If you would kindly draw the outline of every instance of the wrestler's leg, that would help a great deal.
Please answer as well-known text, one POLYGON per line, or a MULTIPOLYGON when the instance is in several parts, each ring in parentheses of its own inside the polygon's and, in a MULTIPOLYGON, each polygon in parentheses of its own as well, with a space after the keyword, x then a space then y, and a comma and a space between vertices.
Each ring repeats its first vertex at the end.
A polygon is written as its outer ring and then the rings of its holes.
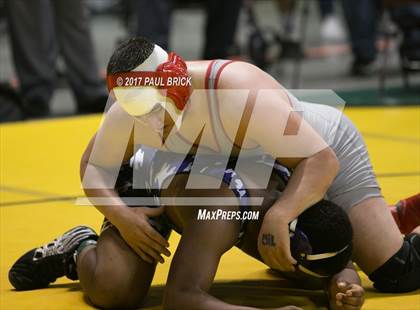
POLYGON ((361 267, 363 271, 369 275, 369 279, 373 282, 374 287, 383 292, 392 293, 400 293, 413 291, 420 288, 420 235, 414 234, 410 234, 403 238, 389 210, 385 201, 381 198, 371 198, 355 206, 350 212, 350 219, 353 225, 354 237, 353 247, 354 251, 354 260, 361 267))
POLYGON ((142 260, 124 241, 115 227, 110 227, 101 233, 98 242, 96 246, 89 246, 82 250, 77 259, 77 269, 81 285, 90 302, 98 307, 105 308, 135 308, 139 306, 147 293, 155 271, 156 264, 150 264, 142 260))
POLYGON ((387 204, 383 198, 375 197, 363 201, 352 208, 349 215, 353 228, 354 233, 353 246, 354 260, 365 273, 369 274, 382 265, 400 249, 403 242, 403 238, 390 212, 387 204))

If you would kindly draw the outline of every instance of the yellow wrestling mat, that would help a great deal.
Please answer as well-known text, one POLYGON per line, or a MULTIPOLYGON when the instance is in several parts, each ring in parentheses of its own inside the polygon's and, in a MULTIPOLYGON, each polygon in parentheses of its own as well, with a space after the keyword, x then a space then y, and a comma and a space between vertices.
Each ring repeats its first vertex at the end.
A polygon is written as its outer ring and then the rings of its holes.
MULTIPOLYGON (((10 267, 18 257, 31 248, 41 245, 75 225, 86 224, 98 230, 103 217, 92 207, 74 206, 75 198, 82 195, 78 174, 80 157, 88 141, 96 130, 100 120, 99 116, 81 117, 0 125, 1 156, 0 209, 0 309, 74 309, 91 308, 85 303, 78 283, 62 278, 46 289, 24 292, 15 292, 8 281, 7 274, 10 267)), ((387 108, 348 108, 345 112, 356 124, 364 136, 371 155, 374 167, 386 198, 391 203, 420 191, 420 107, 387 108)), ((292 304, 308 309, 325 309, 323 293, 280 288, 284 281, 268 273, 264 265, 246 256, 236 249, 232 249, 223 257, 217 274, 213 292, 226 301, 266 308, 271 308, 292 304)), ((361 274, 364 286, 367 291, 365 309, 392 310, 399 309, 420 310, 420 291, 399 295, 381 294, 374 291, 367 277, 361 274)), ((169 268, 170 260, 158 267, 146 305, 146 309, 160 309, 163 288, 169 268)), ((170 238, 171 252, 174 252, 180 237, 174 233, 170 238)))

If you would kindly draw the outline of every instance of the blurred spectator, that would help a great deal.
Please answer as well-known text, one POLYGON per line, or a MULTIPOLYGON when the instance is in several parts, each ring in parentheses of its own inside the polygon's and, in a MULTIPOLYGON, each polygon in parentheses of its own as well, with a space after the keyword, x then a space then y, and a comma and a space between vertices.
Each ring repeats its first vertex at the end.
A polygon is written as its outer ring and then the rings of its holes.
POLYGON ((399 51, 403 69, 406 69, 416 71, 420 71, 420 3, 415 1, 403 1, 387 1, 387 4, 390 11, 392 20, 399 28, 402 31, 403 39, 400 45, 399 51))
POLYGON ((352 64, 351 71, 352 74, 358 76, 368 75, 374 72, 375 68, 374 62, 377 54, 376 44, 377 32, 382 10, 382 0, 342 0, 343 8, 349 31, 350 40, 354 59, 352 64))
POLYGON ((28 117, 38 117, 47 116, 50 112, 49 103, 53 93, 56 77, 55 64, 59 51, 65 61, 68 80, 76 100, 78 113, 102 112, 106 102, 106 92, 103 81, 101 81, 94 54, 87 14, 82 0, 8 0, 6 4, 9 21, 14 63, 20 83, 20 89, 24 106, 24 110, 28 117))
POLYGON ((339 41, 344 39, 345 35, 342 25, 340 21, 335 12, 335 8, 336 0, 318 0, 321 18, 321 23, 320 30, 321 38, 325 41, 339 41))
POLYGON ((173 0, 161 0, 157 1, 143 0, 131 0, 136 2, 137 20, 136 35, 147 37, 166 50, 168 49, 170 25, 173 5, 173 0))
MULTIPOLYGON (((205 29, 205 43, 203 51, 203 59, 207 59, 226 58, 231 55, 231 49, 233 46, 235 33, 240 11, 242 4, 242 0, 206 0, 207 19, 205 29)), ((157 1, 143 0, 130 0, 135 2, 137 6, 137 29, 135 35, 145 36, 155 42, 163 48, 168 49, 169 36, 171 15, 174 3, 174 0, 161 0, 157 1)))
POLYGON ((206 36, 206 40, 203 53, 203 59, 215 59, 219 58, 224 59, 231 55, 230 50, 233 46, 236 29, 240 11, 242 4, 242 0, 207 0, 207 19, 205 31, 206 36))

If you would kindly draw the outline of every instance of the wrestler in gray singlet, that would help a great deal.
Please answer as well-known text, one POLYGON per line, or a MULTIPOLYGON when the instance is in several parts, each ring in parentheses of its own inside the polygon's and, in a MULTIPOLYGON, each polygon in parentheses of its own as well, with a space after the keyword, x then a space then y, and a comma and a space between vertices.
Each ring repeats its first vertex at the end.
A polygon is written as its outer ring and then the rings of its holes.
POLYGON ((303 111, 303 117, 312 127, 327 143, 334 151, 340 163, 340 168, 338 174, 331 185, 327 192, 327 198, 343 208, 347 213, 355 205, 371 197, 382 197, 381 192, 371 165, 367 149, 362 137, 360 133, 351 121, 340 111, 330 106, 300 101, 291 95, 293 109, 299 111, 303 111))
MULTIPOLYGON (((290 93, 288 93, 294 111, 303 111, 303 117, 334 151, 340 163, 339 172, 327 192, 327 198, 341 207, 347 212, 355 205, 370 197, 381 197, 381 193, 372 168, 366 146, 359 132, 349 119, 337 109, 326 105, 300 101, 290 93)), ((232 61, 220 60, 215 60, 210 63, 208 73, 206 77, 206 88, 210 91, 209 102, 213 130, 222 152, 229 153, 233 144, 224 129, 219 115, 218 102, 215 92, 217 88, 217 82, 221 72, 232 61)), ((191 146, 183 139, 177 135, 171 135, 165 143, 168 150, 177 153, 177 149, 187 149, 191 146)), ((241 149, 241 154, 256 158, 259 162, 265 151, 260 147, 251 150, 241 149)), ((155 172, 163 181, 175 173, 176 169, 170 173, 162 167, 162 171, 156 166, 155 172)))

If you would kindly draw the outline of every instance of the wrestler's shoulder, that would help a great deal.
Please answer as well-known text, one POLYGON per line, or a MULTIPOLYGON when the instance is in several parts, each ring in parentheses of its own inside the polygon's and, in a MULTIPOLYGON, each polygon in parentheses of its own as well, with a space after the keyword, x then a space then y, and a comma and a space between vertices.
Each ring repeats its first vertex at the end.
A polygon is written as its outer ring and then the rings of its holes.
POLYGON ((221 73, 218 88, 245 88, 249 89, 254 88, 267 88, 278 87, 278 82, 267 73, 256 66, 250 63, 242 61, 233 61, 226 66, 221 73))
POLYGON ((129 115, 121 106, 116 100, 105 112, 106 117, 107 116, 111 116, 114 118, 125 118, 129 117, 129 115))
POLYGON ((119 102, 114 102, 109 108, 105 110, 103 116, 102 120, 101 127, 105 125, 108 127, 111 126, 117 126, 121 124, 122 123, 127 123, 128 121, 133 122, 133 118, 117 103, 119 102))

